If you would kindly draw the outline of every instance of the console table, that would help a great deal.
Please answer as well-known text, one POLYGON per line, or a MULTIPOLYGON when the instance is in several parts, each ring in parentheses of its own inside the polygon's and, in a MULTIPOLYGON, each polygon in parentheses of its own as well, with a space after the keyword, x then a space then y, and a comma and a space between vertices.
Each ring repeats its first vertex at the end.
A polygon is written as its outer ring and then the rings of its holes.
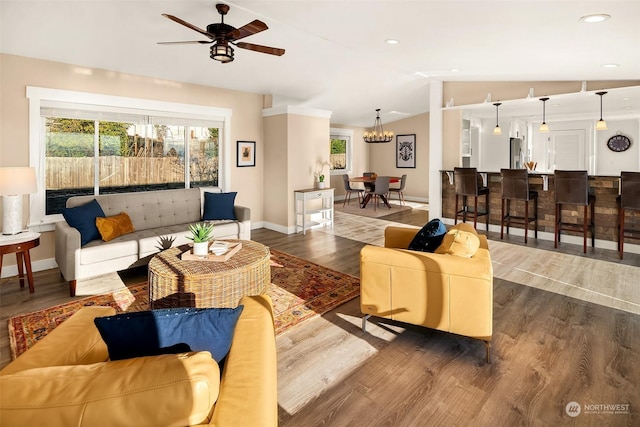
POLYGON ((314 226, 322 224, 327 225, 333 225, 334 209, 334 188, 316 189, 313 188, 294 191, 295 197, 296 231, 302 230, 303 234, 306 234, 306 230, 314 226), (315 214, 318 218, 310 219, 315 214))

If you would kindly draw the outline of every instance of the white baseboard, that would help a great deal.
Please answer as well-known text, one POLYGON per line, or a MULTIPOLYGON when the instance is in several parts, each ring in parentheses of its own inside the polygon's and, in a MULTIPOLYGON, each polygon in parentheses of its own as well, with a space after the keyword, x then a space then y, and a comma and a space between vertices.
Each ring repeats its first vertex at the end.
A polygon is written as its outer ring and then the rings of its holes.
MULTIPOLYGON (((42 271, 50 269, 57 268, 58 266, 53 257, 48 259, 38 260, 32 262, 32 271, 35 272, 42 271)), ((16 264, 12 265, 3 265, 1 274, 1 278, 16 276, 18 275, 18 269, 16 264)))

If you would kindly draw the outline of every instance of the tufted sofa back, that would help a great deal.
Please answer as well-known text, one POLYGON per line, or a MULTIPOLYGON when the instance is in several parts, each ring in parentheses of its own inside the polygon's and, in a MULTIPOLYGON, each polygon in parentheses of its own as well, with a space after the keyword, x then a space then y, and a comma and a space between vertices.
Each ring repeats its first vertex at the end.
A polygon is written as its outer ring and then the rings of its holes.
POLYGON ((82 205, 96 199, 102 208, 106 216, 110 216, 125 212, 129 215, 136 230, 142 230, 201 221, 201 191, 198 187, 192 189, 181 189, 112 194, 93 196, 78 196, 68 199, 67 204, 68 208, 82 205))

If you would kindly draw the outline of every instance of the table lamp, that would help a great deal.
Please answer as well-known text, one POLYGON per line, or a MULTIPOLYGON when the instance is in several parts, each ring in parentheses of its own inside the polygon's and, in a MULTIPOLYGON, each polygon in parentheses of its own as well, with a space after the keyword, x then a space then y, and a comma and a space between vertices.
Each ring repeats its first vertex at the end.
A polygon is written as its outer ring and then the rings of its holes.
POLYGON ((3 223, 2 234, 9 235, 19 234, 23 230, 22 215, 22 203, 23 195, 37 192, 35 169, 31 167, 0 167, 0 193, 3 197, 3 223))

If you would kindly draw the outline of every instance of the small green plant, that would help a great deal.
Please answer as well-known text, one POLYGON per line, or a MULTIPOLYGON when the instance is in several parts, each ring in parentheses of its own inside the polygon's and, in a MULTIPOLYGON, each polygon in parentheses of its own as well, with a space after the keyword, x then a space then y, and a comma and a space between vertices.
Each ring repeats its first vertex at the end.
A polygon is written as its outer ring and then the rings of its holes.
POLYGON ((320 176, 319 174, 319 182, 324 182, 325 177, 322 173, 320 176))
POLYGON ((214 227, 214 224, 198 223, 194 224, 190 224, 188 229, 192 232, 192 237, 186 237, 196 243, 208 242, 212 235, 214 227))

